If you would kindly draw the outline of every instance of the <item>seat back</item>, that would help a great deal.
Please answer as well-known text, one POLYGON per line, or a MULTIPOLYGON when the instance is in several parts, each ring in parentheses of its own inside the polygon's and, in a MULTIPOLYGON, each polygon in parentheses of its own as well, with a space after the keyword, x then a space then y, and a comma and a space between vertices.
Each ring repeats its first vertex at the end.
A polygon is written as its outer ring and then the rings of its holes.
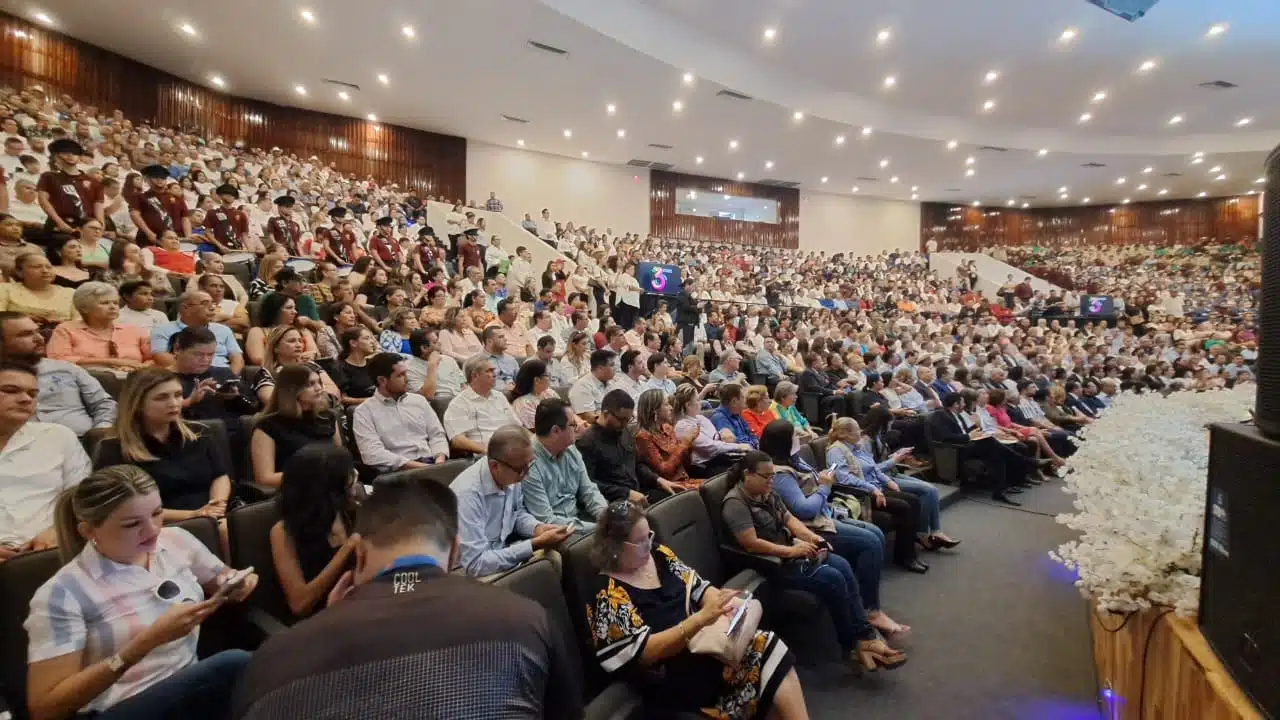
POLYGON ((722 585, 728 576, 719 551, 719 545, 706 505, 697 493, 685 491, 664 499, 651 507, 647 513, 647 518, 659 541, 671 549, 681 560, 694 569, 705 579, 715 585, 722 585))
POLYGON ((818 461, 812 447, 808 444, 803 444, 798 449, 796 455, 803 461, 816 470, 820 470, 825 468, 825 456, 822 460, 821 465, 818 464, 818 461))
POLYGON ((595 605, 593 589, 598 583, 599 572, 590 557, 595 541, 594 534, 587 534, 561 547, 563 574, 562 581, 576 640, 583 664, 584 691, 587 697, 593 697, 608 684, 608 678, 596 658, 591 632, 587 622, 586 609, 595 605))
POLYGON ((16 720, 24 720, 28 717, 27 706, 27 663, 28 637, 23 625, 29 613, 31 600, 37 590, 55 574, 61 565, 56 549, 20 555, 0 564, 0 692, 16 720))
POLYGON ((582 656, 578 653, 577 640, 569 605, 562 588, 561 575, 549 560, 539 559, 521 565, 493 580, 492 584, 538 602, 547 612, 551 632, 556 636, 566 638, 570 666, 568 670, 574 677, 583 677, 582 656))
POLYGON ((243 480, 236 477, 238 464, 233 462, 227 430, 225 423, 219 419, 206 419, 191 424, 205 426, 209 430, 215 450, 223 464, 234 481, 243 480))
POLYGON ((464 470, 475 460, 459 459, 431 465, 426 467, 387 473, 378 476, 374 481, 375 490, 378 485, 401 482, 418 482, 429 481, 438 483, 448 486, 464 470))
POLYGON ((728 474, 721 474, 705 482, 699 489, 699 493, 702 500, 713 531, 715 540, 718 545, 727 542, 727 535, 721 511, 723 500, 730 488, 728 474))
POLYGON ((217 520, 209 517, 201 516, 188 519, 174 524, 174 526, 181 528, 190 533, 213 553, 224 560, 219 529, 217 520))
POLYGON ((740 369, 743 373, 748 383, 752 385, 758 384, 757 380, 758 376, 754 360, 752 357, 743 356, 740 361, 740 369))
POLYGON ((829 439, 825 436, 817 438, 809 443, 815 458, 825 466, 826 464, 826 456, 829 445, 829 439))
POLYGON ((797 397, 797 404, 801 412, 808 421, 812 427, 826 427, 821 416, 821 398, 817 395, 810 393, 800 393, 797 397))
POLYGON ((106 392, 114 399, 118 399, 124 380, 122 376, 108 370, 97 368, 93 368, 87 370, 92 377, 97 380, 106 392))
POLYGON ((445 413, 449 405, 452 400, 452 396, 447 396, 443 398, 434 397, 429 400, 430 405, 442 423, 444 422, 445 413))
POLYGON ((274 498, 233 509, 227 515, 227 522, 231 556, 229 564, 238 569, 253 566, 259 579, 257 587, 251 596, 251 602, 273 617, 286 624, 291 624, 297 619, 289 608, 277 576, 271 551, 270 530, 280 518, 278 506, 274 498))

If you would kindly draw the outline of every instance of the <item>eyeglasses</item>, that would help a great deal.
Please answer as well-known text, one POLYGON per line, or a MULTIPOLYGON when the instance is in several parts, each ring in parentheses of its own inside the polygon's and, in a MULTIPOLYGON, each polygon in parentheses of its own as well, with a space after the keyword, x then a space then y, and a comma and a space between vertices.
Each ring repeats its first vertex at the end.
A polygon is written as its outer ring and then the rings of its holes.
POLYGON ((655 538, 655 531, 650 530, 645 541, 639 542, 624 541, 624 544, 630 545, 636 547, 644 547, 646 544, 651 546, 655 538))
POLYGON ((492 460, 514 472, 520 477, 523 478, 527 476, 533 463, 531 462, 521 467, 517 467, 503 460, 496 458, 491 458, 492 460))
POLYGON ((763 473, 752 471, 748 471, 748 473, 766 479, 771 480, 776 476, 776 472, 763 473))

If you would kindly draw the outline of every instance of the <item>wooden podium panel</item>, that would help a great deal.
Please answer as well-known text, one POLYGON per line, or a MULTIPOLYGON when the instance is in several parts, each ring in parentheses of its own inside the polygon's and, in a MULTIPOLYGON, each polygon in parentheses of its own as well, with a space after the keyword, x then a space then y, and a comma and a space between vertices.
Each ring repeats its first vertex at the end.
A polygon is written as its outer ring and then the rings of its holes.
POLYGON ((1201 634, 1194 618, 1183 618, 1156 609, 1127 617, 1093 612, 1090 619, 1094 660, 1101 689, 1111 688, 1113 696, 1109 701, 1104 697, 1104 720, 1264 720, 1262 715, 1234 681, 1201 634))

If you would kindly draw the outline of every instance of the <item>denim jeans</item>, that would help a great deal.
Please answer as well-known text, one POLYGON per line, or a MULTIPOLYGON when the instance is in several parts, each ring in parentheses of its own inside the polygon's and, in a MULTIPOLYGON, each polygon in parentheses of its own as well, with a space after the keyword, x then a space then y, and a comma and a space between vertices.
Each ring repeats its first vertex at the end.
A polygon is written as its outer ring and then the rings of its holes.
POLYGON ((869 639, 874 636, 874 631, 868 623, 856 588, 848 584, 853 575, 846 560, 835 554, 829 554, 826 561, 806 574, 795 567, 770 578, 771 583, 784 588, 799 590, 813 594, 827 609, 835 625, 838 641, 845 653, 851 651, 857 641, 869 639))
POLYGON ((228 650, 216 654, 182 670, 139 693, 123 700, 99 714, 91 716, 99 720, 162 720, 168 718, 182 718, 186 720, 222 720, 230 715, 232 692, 252 654, 242 650, 228 650))
POLYGON ((902 491, 915 496, 920 500, 921 508, 919 524, 919 532, 928 534, 941 532, 939 496, 937 488, 930 483, 908 475, 894 475, 893 479, 902 491))
POLYGON ((886 540, 883 532, 873 524, 860 521, 844 521, 836 520, 836 533, 824 533, 825 537, 839 556, 848 561, 856 578, 858 591, 866 610, 872 612, 880 610, 880 579, 884 558, 886 540))

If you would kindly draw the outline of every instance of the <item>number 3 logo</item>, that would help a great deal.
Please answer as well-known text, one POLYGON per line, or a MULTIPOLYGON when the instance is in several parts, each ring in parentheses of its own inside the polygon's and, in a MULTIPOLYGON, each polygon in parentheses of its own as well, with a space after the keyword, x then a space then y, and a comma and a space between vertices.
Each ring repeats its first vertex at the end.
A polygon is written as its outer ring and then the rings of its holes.
POLYGON ((651 288, 658 293, 664 290, 667 284, 667 275, 670 269, 663 267, 654 267, 652 271, 653 274, 650 283, 651 288))

